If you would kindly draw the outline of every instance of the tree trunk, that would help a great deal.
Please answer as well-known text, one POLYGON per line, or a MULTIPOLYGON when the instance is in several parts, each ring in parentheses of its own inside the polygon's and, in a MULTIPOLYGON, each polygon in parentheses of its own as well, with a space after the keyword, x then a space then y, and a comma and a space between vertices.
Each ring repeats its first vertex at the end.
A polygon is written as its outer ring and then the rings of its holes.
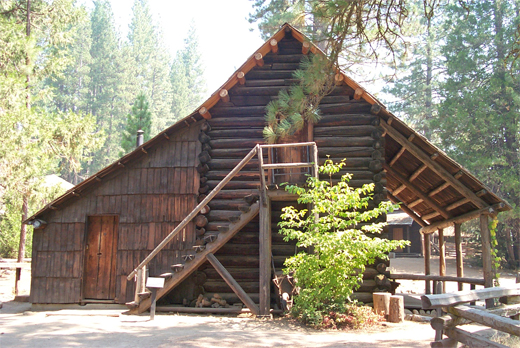
POLYGON ((26 192, 23 197, 22 210, 21 224, 19 245, 18 256, 17 262, 23 262, 25 255, 25 245, 26 241, 27 225, 22 222, 27 219, 28 215, 28 195, 26 192))

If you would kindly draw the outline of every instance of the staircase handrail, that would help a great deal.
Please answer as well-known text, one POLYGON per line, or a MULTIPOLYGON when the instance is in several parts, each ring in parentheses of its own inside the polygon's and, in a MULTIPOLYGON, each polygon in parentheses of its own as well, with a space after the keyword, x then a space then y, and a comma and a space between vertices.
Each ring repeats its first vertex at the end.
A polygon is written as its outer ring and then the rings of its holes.
POLYGON ((182 222, 167 236, 163 240, 127 277, 127 280, 131 280, 135 275, 139 269, 141 269, 149 263, 180 231, 186 227, 186 226, 220 191, 257 153, 260 145, 258 143, 235 167, 207 196, 204 200, 202 200, 182 222))

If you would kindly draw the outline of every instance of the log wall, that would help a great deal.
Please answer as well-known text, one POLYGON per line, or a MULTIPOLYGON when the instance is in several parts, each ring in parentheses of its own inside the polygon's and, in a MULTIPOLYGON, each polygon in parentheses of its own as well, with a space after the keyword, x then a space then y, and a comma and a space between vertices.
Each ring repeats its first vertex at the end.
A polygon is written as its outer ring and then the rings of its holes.
MULTIPOLYGON (((95 215, 119 215, 116 266, 116 302, 123 303, 132 300, 134 295, 134 281, 126 281, 126 277, 138 264, 195 206, 199 187, 199 177, 196 171, 198 163, 197 155, 200 151, 200 144, 197 140, 199 125, 193 125, 187 129, 174 134, 124 167, 102 179, 95 189, 83 193, 72 202, 61 208, 43 216, 48 225, 45 229, 35 230, 33 238, 31 299, 32 303, 77 303, 82 301, 82 283, 87 217, 95 215)), ((194 225, 190 222, 185 232, 171 242, 150 264, 150 275, 156 275, 170 270, 170 265, 181 262, 181 256, 191 250, 196 238, 194 225)))
MULTIPOLYGON (((270 101, 276 99, 279 92, 297 81, 292 77, 303 57, 302 44, 289 35, 278 43, 278 54, 270 53, 264 56, 264 65, 255 67, 245 75, 245 83, 236 85, 228 91, 229 101, 220 100, 210 111, 213 118, 206 121, 199 136, 201 147, 199 174, 201 183, 200 201, 208 191, 214 188, 255 145, 264 143, 263 135, 265 108, 270 101)), ((319 149, 320 164, 329 156, 334 160, 348 159, 346 167, 341 173, 349 172, 355 174, 350 184, 356 188, 366 183, 376 183, 376 203, 385 199, 384 187, 386 183, 382 165, 384 158, 384 141, 378 117, 370 114, 370 104, 363 100, 353 99, 354 91, 346 85, 336 86, 331 94, 323 98, 320 108, 323 116, 319 123, 314 126, 313 136, 319 149)), ((258 277, 259 255, 258 234, 259 226, 257 217, 215 254, 249 295, 257 302, 259 288, 258 277)), ((228 224, 230 219, 240 215, 239 209, 244 203, 244 197, 257 191, 259 183, 258 161, 255 157, 209 204, 210 209, 204 229, 205 235, 219 233, 219 227, 228 224)), ((179 287, 179 294, 170 296, 172 303, 182 303, 181 295, 191 294, 187 299, 190 303, 202 290, 209 299, 214 293, 218 293, 229 301, 237 302, 238 298, 207 262, 197 271, 205 273, 206 280, 201 284, 202 288, 193 287, 194 282, 189 279, 179 287)), ((278 233, 277 223, 283 206, 294 202, 273 202, 272 244, 275 269, 282 270, 284 259, 295 254, 294 243, 286 243, 278 233)), ((370 277, 364 283, 360 290, 364 295, 378 287, 374 279, 381 272, 370 273, 371 267, 368 272, 370 277)), ((267 164, 268 151, 263 151, 264 160, 267 164)))

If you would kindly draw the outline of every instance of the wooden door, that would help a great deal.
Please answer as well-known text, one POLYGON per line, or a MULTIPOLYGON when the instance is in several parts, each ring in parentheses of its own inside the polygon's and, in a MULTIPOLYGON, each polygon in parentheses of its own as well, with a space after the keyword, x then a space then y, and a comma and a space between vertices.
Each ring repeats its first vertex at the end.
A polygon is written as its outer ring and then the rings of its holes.
MULTIPOLYGON (((403 228, 393 228, 393 240, 403 240, 403 228)), ((403 252, 403 250, 402 248, 398 248, 394 251, 397 252, 403 252)))
POLYGON ((87 241, 85 253, 84 293, 83 298, 90 299, 111 300, 115 299, 116 279, 116 264, 117 242, 118 220, 118 216, 90 216, 88 219, 87 241))

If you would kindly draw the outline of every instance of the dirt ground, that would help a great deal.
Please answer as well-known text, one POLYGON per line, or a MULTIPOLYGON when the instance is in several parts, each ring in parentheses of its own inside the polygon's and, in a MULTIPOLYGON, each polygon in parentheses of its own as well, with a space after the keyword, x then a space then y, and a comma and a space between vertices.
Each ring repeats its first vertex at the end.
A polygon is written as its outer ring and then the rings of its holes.
MULTIPOLYGON (((335 347, 429 347, 435 333, 428 323, 407 322, 400 324, 386 323, 370 331, 319 331, 303 327, 287 319, 261 320, 248 317, 157 314, 154 321, 150 321, 148 316, 129 316, 122 314, 125 310, 121 307, 108 309, 98 305, 76 306, 66 309, 47 310, 38 312, 32 311, 30 303, 14 302, 13 297, 14 271, 0 271, 0 302, 4 302, 0 313, 0 347, 144 347, 335 347)), ((421 258, 413 259, 391 259, 391 270, 396 273, 421 273, 425 261, 421 258)), ((424 282, 402 282, 401 291, 411 293, 420 292, 420 287, 424 288, 424 282)), ((22 293, 29 293, 30 272, 25 270, 22 274, 22 293)), ((465 277, 481 277, 481 270, 467 267, 465 277)), ((449 275, 454 268, 454 260, 448 259, 448 267, 449 275)), ((504 274, 504 281, 514 282, 514 275, 504 274)), ((439 268, 433 259, 432 270, 439 268)))

